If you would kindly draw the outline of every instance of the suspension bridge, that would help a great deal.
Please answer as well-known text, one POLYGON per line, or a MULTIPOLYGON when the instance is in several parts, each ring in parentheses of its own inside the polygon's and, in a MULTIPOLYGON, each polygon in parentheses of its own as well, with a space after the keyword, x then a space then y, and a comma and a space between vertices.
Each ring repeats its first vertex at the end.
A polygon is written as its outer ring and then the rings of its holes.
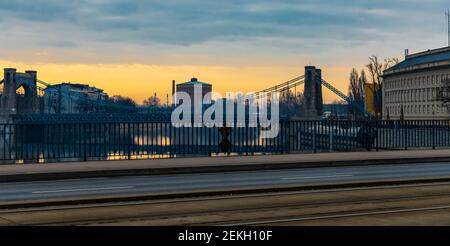
MULTIPOLYGON (((53 85, 45 81, 38 79, 36 71, 27 71, 24 73, 17 73, 15 69, 4 69, 4 79, 0 82, 3 86, 3 92, 0 98, 1 106, 0 111, 4 118, 11 118, 15 120, 30 122, 64 122, 97 121, 101 122, 108 121, 121 121, 125 120, 132 121, 164 121, 170 119, 170 109, 165 109, 154 107, 147 107, 141 106, 137 107, 114 102, 109 100, 89 98, 81 93, 58 89, 55 89, 53 85), (61 107, 62 101, 67 101, 74 102, 79 105, 88 105, 91 110, 90 112, 72 113, 59 113, 61 107), (20 95, 16 92, 19 88, 23 88, 24 94, 20 95), (110 113, 119 111, 121 113, 110 113), (59 100, 52 100, 57 97, 59 100)), ((311 66, 306 66, 304 75, 295 78, 282 83, 278 83, 268 88, 255 92, 256 99, 261 98, 272 93, 283 93, 303 87, 304 98, 301 118, 308 119, 318 119, 322 114, 323 101, 322 96, 322 88, 324 87, 346 102, 356 111, 364 115, 368 115, 364 106, 354 101, 330 83, 322 78, 321 70, 311 66)))

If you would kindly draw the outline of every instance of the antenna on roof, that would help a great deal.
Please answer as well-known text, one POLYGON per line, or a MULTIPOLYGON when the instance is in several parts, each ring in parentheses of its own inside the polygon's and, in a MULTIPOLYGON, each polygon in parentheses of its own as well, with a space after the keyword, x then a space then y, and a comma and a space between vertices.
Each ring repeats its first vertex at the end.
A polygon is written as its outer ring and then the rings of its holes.
POLYGON ((447 46, 450 47, 450 13, 448 9, 445 14, 447 18, 447 40, 448 38, 447 46))

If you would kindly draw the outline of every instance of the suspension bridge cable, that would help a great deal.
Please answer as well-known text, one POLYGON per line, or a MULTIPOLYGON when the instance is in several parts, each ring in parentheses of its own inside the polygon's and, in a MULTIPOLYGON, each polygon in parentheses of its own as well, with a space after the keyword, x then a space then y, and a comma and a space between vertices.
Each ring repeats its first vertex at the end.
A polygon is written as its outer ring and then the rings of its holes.
POLYGON ((288 85, 296 82, 300 80, 304 79, 304 77, 306 76, 302 75, 286 82, 279 84, 276 85, 272 87, 256 92, 255 91, 255 95, 257 95, 263 93, 274 91, 276 91, 288 85))
POLYGON ((343 99, 351 106, 359 111, 365 115, 367 114, 366 110, 364 106, 356 102, 340 91, 332 85, 326 81, 324 80, 321 81, 324 86, 338 96, 343 99))

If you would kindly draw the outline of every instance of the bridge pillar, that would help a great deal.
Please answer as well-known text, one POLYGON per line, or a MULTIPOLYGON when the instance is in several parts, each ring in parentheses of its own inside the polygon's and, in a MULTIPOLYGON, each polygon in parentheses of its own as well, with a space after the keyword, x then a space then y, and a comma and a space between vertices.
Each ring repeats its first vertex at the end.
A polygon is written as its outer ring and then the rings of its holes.
POLYGON ((304 94, 303 113, 302 118, 315 119, 320 119, 323 109, 323 104, 321 80, 321 70, 317 69, 313 66, 305 66, 305 81, 304 94))
POLYGON ((3 93, 1 97, 1 113, 7 115, 11 114, 15 114, 17 112, 16 83, 16 72, 17 70, 13 68, 5 68, 4 71, 4 78, 3 93))
POLYGON ((4 68, 4 80, 3 93, 0 99, 0 114, 8 115, 12 115, 20 113, 34 113, 38 112, 39 108, 39 102, 37 86, 37 71, 26 71, 26 74, 21 73, 17 73, 17 70, 13 68, 4 68), (24 99, 18 98, 20 97, 17 93, 17 89, 22 86, 25 91, 24 99))
POLYGON ((315 80, 316 78, 316 82, 315 87, 316 85, 315 92, 315 101, 316 111, 317 115, 321 117, 323 114, 323 104, 322 85, 322 70, 320 69, 316 69, 316 75, 315 80))
POLYGON ((29 70, 29 71, 24 72, 29 75, 30 79, 30 83, 31 82, 33 86, 27 86, 28 90, 26 93, 25 103, 26 105, 25 112, 30 113, 28 112, 34 113, 38 112, 39 107, 38 109, 39 102, 37 90, 37 73, 38 72, 29 70))

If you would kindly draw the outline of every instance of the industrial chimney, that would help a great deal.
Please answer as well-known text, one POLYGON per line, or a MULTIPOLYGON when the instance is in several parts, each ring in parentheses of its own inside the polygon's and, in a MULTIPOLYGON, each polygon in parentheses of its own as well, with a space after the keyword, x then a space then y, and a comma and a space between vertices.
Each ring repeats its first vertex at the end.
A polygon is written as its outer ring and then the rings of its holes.
POLYGON ((176 84, 175 80, 172 80, 172 106, 175 106, 176 102, 175 96, 176 90, 176 84))

